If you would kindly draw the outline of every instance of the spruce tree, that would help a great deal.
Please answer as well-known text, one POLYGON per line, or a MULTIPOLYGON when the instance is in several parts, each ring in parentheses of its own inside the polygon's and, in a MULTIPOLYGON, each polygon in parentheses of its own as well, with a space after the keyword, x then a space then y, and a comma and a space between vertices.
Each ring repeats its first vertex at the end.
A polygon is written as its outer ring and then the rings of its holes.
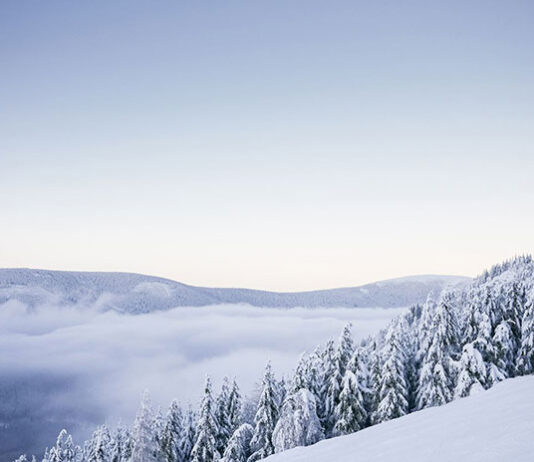
POLYGON ((373 418, 374 422, 378 423, 402 416, 408 413, 409 409, 408 398, 408 392, 406 380, 405 361, 404 353, 401 345, 398 339, 398 334, 393 330, 389 330, 386 342, 384 356, 386 359, 381 372, 378 393, 379 402, 373 418))
POLYGON ((113 436, 111 445, 110 450, 110 458, 111 462, 125 462, 129 461, 131 457, 132 447, 132 443, 130 434, 128 430, 119 424, 113 436))
POLYGON ((104 425, 97 428, 93 434, 92 439, 89 445, 89 451, 86 458, 87 462, 111 462, 111 436, 108 427, 104 425))
POLYGON ((214 415, 215 405, 212 394, 211 380, 207 377, 205 386, 204 395, 202 400, 196 432, 196 441, 191 453, 192 462, 212 462, 220 460, 220 454, 217 449, 218 445, 217 441, 218 429, 218 425, 214 415))
POLYGON ((526 304, 524 312, 522 316, 521 338, 517 361, 517 372, 522 375, 534 373, 534 291, 533 289, 526 304))
POLYGON ((431 329, 432 340, 422 364, 417 393, 417 408, 421 409, 426 407, 435 406, 447 403, 452 399, 456 373, 455 366, 459 344, 458 330, 455 315, 449 297, 445 296, 436 309, 431 329))
POLYGON ((180 443, 182 438, 182 423, 183 417, 181 409, 176 400, 172 401, 165 419, 164 426, 161 434, 160 447, 160 452, 162 461, 167 462, 183 462, 184 459, 181 453, 180 443))
POLYGON ((227 377, 224 377, 219 395, 217 397, 215 405, 214 416, 217 423, 217 427, 218 431, 216 436, 217 446, 217 450, 219 454, 223 454, 228 441, 233 432, 232 424, 230 421, 229 409, 230 405, 230 394, 229 381, 227 377))
POLYGON ((273 431, 272 439, 274 446, 275 452, 280 452, 298 446, 307 446, 316 442, 324 438, 324 436, 321 425, 316 413, 316 405, 314 396, 308 389, 302 388, 300 390, 286 397, 280 413, 280 417, 273 431))
POLYGON ((333 436, 349 434, 357 431, 365 427, 367 420, 367 413, 365 406, 364 398, 357 376, 351 370, 347 370, 343 379, 339 402, 335 410, 335 424, 333 430, 333 436))
POLYGON ((343 377, 354 352, 354 343, 352 335, 352 323, 347 323, 344 327, 342 332, 338 344, 337 353, 339 372, 343 377))
POLYGON ((189 462, 191 459, 191 453, 196 441, 196 419, 195 414, 190 406, 185 413, 182 425, 182 436, 179 443, 179 451, 182 457, 185 462, 189 462))
POLYGON ((341 392, 343 377, 342 373, 343 367, 339 351, 336 351, 331 371, 331 374, 327 382, 328 386, 324 406, 324 423, 325 433, 327 437, 331 436, 336 421, 335 410, 339 403, 339 397, 341 392))
POLYGON ((151 404, 149 392, 145 391, 134 423, 132 435, 132 452, 130 462, 147 462, 156 461, 158 450, 154 428, 154 415, 151 404))
POLYGON ((233 434, 237 428, 241 425, 242 421, 242 398, 240 393, 239 386, 234 378, 231 388, 228 401, 228 408, 227 410, 230 433, 233 434))
POLYGON ((483 390, 486 385, 486 368, 481 354, 476 348, 473 342, 468 344, 464 345, 462 355, 460 361, 460 371, 454 393, 455 398, 465 397, 477 391, 483 390))
POLYGON ((59 434, 56 443, 55 447, 51 448, 47 457, 47 462, 76 462, 81 452, 81 449, 73 443, 71 434, 70 436, 64 428, 59 434))
POLYGON ((235 430, 229 440, 223 456, 220 462, 246 462, 250 456, 250 442, 254 432, 254 428, 250 424, 244 423, 235 430))
POLYGON ((268 363, 265 370, 262 385, 262 389, 256 414, 254 420, 255 425, 254 434, 251 440, 251 447, 252 453, 247 462, 254 462, 264 458, 274 453, 274 445, 272 439, 272 434, 277 422, 279 413, 278 403, 278 399, 275 388, 275 380, 272 372, 270 363, 268 363))

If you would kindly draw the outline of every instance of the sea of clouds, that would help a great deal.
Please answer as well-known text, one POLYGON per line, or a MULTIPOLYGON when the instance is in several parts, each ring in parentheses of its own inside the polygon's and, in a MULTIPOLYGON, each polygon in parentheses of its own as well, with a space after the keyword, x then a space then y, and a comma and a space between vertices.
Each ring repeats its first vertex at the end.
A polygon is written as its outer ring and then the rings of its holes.
POLYGON ((205 307, 182 308, 140 315, 125 315, 110 311, 103 312, 94 306, 42 306, 31 309, 16 300, 0 305, 0 460, 23 450, 33 452, 52 444, 59 430, 65 426, 79 440, 87 437, 96 425, 106 422, 112 427, 120 420, 129 425, 135 414, 142 390, 149 389, 156 405, 162 405, 163 411, 174 397, 183 403, 197 405, 206 375, 211 375, 217 388, 224 376, 236 377, 244 393, 252 393, 260 379, 266 362, 270 360, 278 377, 290 373, 301 354, 332 338, 337 338, 344 325, 350 320, 356 338, 362 338, 386 326, 390 319, 400 313, 403 309, 360 308, 318 309, 302 308, 280 309, 251 307, 246 305, 221 305, 205 307))

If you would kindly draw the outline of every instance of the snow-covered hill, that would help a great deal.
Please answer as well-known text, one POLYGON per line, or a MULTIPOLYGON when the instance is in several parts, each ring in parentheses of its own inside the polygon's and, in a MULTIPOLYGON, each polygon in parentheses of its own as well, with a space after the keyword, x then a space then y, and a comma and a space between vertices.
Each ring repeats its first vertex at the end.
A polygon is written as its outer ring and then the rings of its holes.
POLYGON ((415 276, 378 282, 357 287, 305 292, 283 293, 244 289, 195 287, 166 279, 129 273, 83 272, 71 272, 25 269, 0 269, 0 304, 10 300, 18 300, 30 306, 47 304, 60 305, 96 305, 104 309, 114 309, 122 312, 143 313, 155 310, 164 310, 180 306, 201 306, 226 303, 241 303, 265 307, 401 307, 423 302, 431 291, 438 293, 447 285, 465 283, 469 278, 450 276, 415 276))
POLYGON ((296 448, 266 458, 267 462, 352 462, 357 461, 382 462, 445 462, 462 461, 477 462, 534 461, 534 376, 527 376, 507 380, 488 390, 467 398, 461 399, 440 407, 427 409, 365 429, 353 434, 319 442, 313 446, 296 448))

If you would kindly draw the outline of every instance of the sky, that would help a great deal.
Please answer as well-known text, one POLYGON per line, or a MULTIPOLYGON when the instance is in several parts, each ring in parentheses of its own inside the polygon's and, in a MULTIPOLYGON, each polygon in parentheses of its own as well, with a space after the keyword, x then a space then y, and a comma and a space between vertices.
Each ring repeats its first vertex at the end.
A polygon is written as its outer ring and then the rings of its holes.
POLYGON ((204 2, 94 1, 90 2, 6 0, 0 3, 0 266, 76 270, 129 271, 157 275, 196 285, 246 287, 286 291, 348 286, 409 274, 478 274, 486 267, 517 254, 534 252, 534 78, 534 4, 529 1, 332 1, 204 2))

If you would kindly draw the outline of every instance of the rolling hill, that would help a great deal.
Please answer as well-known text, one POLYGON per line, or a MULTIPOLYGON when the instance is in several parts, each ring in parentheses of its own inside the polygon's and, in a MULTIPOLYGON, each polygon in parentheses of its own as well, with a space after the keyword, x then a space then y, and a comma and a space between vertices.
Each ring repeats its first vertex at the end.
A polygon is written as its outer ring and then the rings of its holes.
POLYGON ((0 269, 0 304, 13 300, 19 301, 31 307, 39 305, 95 305, 104 310, 111 309, 132 314, 169 309, 180 306, 201 306, 232 303, 256 306, 285 308, 298 307, 380 307, 388 308, 401 307, 424 302, 430 292, 438 293, 447 285, 464 283, 470 279, 464 277, 428 275, 424 276, 414 276, 383 281, 356 287, 304 292, 272 292, 257 290, 234 288, 210 288, 193 286, 161 278, 130 273, 87 272, 75 272, 23 269, 0 269))

